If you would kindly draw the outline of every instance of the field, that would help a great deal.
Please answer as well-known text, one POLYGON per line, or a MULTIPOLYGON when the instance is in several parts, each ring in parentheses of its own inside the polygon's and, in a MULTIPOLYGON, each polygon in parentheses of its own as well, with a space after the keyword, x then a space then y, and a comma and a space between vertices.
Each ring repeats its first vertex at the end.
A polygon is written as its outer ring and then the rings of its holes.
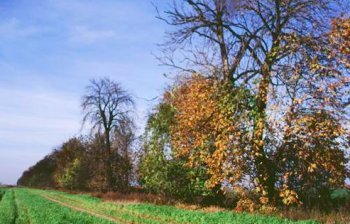
POLYGON ((73 195, 61 192, 18 188, 13 188, 9 189, 0 189, 0 224, 35 224, 72 223, 77 224, 94 223, 105 224, 118 223, 122 224, 139 223, 158 224, 167 223, 171 224, 184 223, 209 224, 230 223, 239 223, 241 224, 248 223, 316 223, 312 221, 294 222, 273 217, 249 214, 239 214, 228 211, 222 212, 215 212, 191 211, 177 208, 173 206, 162 206, 147 204, 137 204, 108 202, 104 202, 100 199, 85 195, 73 195))

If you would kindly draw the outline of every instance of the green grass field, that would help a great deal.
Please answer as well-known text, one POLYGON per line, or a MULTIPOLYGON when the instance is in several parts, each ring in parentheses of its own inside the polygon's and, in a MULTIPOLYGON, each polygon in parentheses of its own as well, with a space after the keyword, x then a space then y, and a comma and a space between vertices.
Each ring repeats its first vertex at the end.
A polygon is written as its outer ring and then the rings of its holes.
POLYGON ((230 211, 208 213, 200 211, 191 211, 177 208, 173 206, 162 206, 147 204, 128 204, 108 202, 104 202, 100 199, 84 195, 73 195, 56 191, 50 191, 16 188, 11 189, 0 189, 0 224, 83 224, 87 223, 91 224, 96 223, 100 224, 119 223, 137 223, 160 224, 164 223, 171 224, 184 223, 207 224, 213 224, 236 223, 242 224, 269 223, 317 223, 312 221, 295 222, 278 218, 259 215, 234 213, 230 211))

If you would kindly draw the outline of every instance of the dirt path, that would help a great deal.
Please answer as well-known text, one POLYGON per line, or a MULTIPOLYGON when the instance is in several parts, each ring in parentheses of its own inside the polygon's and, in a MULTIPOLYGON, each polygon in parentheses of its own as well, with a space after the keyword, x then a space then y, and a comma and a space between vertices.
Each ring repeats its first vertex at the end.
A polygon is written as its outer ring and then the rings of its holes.
POLYGON ((12 194, 14 206, 14 217, 13 224, 15 224, 17 222, 18 216, 18 207, 16 199, 15 191, 12 191, 12 194))
MULTIPOLYGON (((180 223, 175 221, 176 220, 169 219, 165 219, 158 217, 150 215, 136 213, 131 211, 123 210, 122 213, 127 214, 136 218, 142 219, 150 221, 153 221, 157 223, 174 224, 180 224, 180 223)), ((66 204, 70 206, 75 207, 75 206, 61 201, 60 198, 63 196, 59 196, 59 198, 54 197, 51 197, 47 195, 42 195, 41 193, 41 196, 46 198, 52 201, 57 201, 61 203, 66 204)), ((70 198, 64 197, 62 197, 66 200, 71 201, 74 203, 78 202, 77 201, 70 198)), ((131 223, 140 223, 139 221, 137 222, 124 221, 122 222, 131 223)), ((113 219, 114 218, 116 217, 112 216, 114 217, 107 216, 113 219)), ((92 212, 100 215, 102 214, 94 212, 92 212)), ((84 210, 86 210, 83 208, 79 208, 84 210)), ((189 224, 187 223, 181 223, 183 224, 189 224)), ((90 211, 92 210, 87 210, 90 211)))
POLYGON ((74 206, 71 205, 57 200, 48 196, 44 195, 41 196, 48 200, 61 205, 65 207, 67 207, 73 210, 81 212, 88 213, 89 215, 104 219, 115 223, 122 224, 135 224, 135 222, 132 222, 109 216, 103 215, 90 210, 89 210, 74 206))

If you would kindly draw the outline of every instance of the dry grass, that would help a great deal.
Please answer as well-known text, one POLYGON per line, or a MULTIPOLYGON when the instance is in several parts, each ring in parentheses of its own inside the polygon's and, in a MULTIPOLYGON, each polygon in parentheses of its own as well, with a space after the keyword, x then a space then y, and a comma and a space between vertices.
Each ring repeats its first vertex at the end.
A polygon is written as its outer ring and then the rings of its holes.
POLYGON ((227 211, 227 209, 217 206, 210 206, 204 207, 197 205, 182 203, 176 203, 175 206, 176 208, 188 210, 193 210, 191 211, 197 210, 202 211, 207 213, 211 213, 223 211, 227 211))
POLYGON ((182 203, 176 203, 175 206, 176 208, 188 210, 199 210, 200 208, 198 205, 194 205, 182 203))
POLYGON ((164 205, 165 204, 172 204, 176 203, 172 200, 170 200, 164 196, 146 193, 134 192, 128 193, 112 192, 108 192, 106 193, 93 193, 92 196, 98 197, 106 201, 116 201, 126 203, 148 203, 164 205))
POLYGON ((322 223, 327 224, 349 224, 350 222, 350 211, 345 211, 326 213, 321 212, 317 210, 305 211, 307 210, 297 209, 291 209, 287 211, 282 211, 279 215, 285 218, 287 218, 293 220, 316 220, 322 223))
POLYGON ((209 207, 205 207, 201 209, 203 211, 208 213, 219 212, 227 210, 221 207, 215 206, 207 206, 209 207))

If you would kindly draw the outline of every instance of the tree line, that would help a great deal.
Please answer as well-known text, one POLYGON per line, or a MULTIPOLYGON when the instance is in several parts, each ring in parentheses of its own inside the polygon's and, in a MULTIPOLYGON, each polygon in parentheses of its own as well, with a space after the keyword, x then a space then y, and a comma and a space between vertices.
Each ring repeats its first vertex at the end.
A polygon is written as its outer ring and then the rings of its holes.
POLYGON ((202 203, 225 203, 240 210, 266 210, 281 206, 287 207, 296 206, 331 208, 339 204, 335 190, 345 187, 345 180, 350 177, 349 162, 349 148, 350 20, 346 13, 347 3, 330 0, 183 0, 175 2, 164 11, 158 10, 157 17, 171 26, 159 57, 162 63, 175 68, 174 81, 164 92, 160 101, 150 113, 146 127, 137 147, 132 116, 133 99, 119 84, 107 79, 92 81, 83 99, 82 108, 85 113, 84 122, 91 121, 93 137, 71 140, 26 172, 18 183, 24 185, 48 185, 56 187, 96 190, 125 190, 134 185, 138 185, 148 192, 166 195, 181 200, 202 203))
POLYGON ((134 105, 134 101, 130 94, 121 87, 121 85, 107 78, 96 80, 92 80, 90 85, 86 87, 86 92, 82 99, 81 108, 84 113, 83 124, 88 124, 91 131, 90 136, 84 136, 72 138, 65 142, 49 155, 28 170, 24 172, 23 176, 18 180, 18 185, 37 187, 55 187, 73 190, 108 191, 118 190, 121 191, 126 191, 131 181, 132 162, 131 154, 133 142, 135 140, 134 123, 132 116, 134 105))

